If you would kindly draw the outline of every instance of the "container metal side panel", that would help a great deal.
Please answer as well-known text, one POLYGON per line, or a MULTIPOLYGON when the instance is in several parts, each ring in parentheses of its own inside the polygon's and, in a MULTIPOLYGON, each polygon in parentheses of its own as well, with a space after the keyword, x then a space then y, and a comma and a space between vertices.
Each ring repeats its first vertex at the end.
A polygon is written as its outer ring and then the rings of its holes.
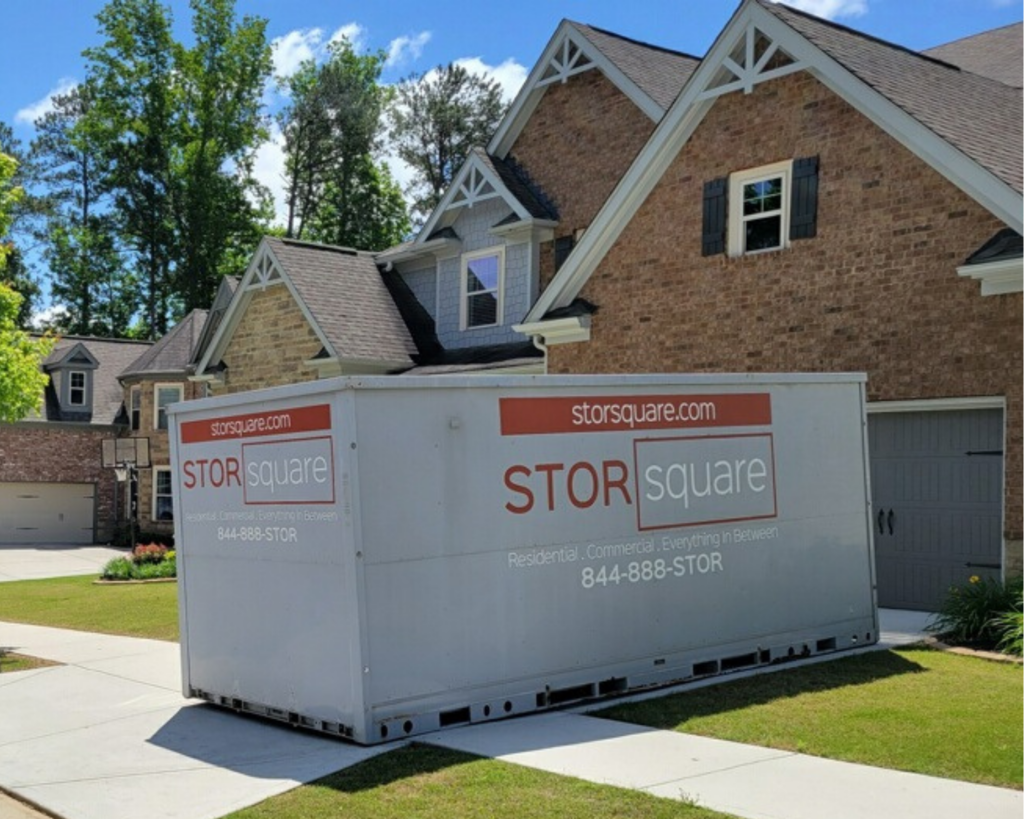
POLYGON ((184 691, 199 691, 212 700, 236 701, 285 713, 351 727, 361 711, 358 683, 359 652, 357 594, 351 526, 351 504, 344 500, 346 453, 341 443, 347 422, 336 390, 304 391, 292 399, 278 391, 271 400, 254 393, 249 401, 204 401, 195 409, 186 404, 171 416, 175 456, 174 472, 182 612, 184 691))
POLYGON ((756 380, 598 385, 533 384, 522 387, 362 391, 357 406, 366 624, 369 642, 367 700, 391 714, 453 694, 452 706, 474 689, 542 684, 553 677, 641 666, 672 654, 711 652, 718 646, 769 647, 774 640, 836 628, 876 634, 869 530, 866 509, 862 384, 854 379, 778 383, 756 380), (622 413, 667 403, 704 420, 637 422, 622 413), (620 407, 617 422, 609 414, 611 405, 620 407))
MULTIPOLYGON (((175 530, 178 614, 179 620, 179 648, 181 667, 181 683, 182 693, 186 698, 191 696, 189 681, 190 677, 188 627, 188 566, 185 557, 187 549, 181 527, 176 525, 175 530)), ((177 466, 180 462, 176 416, 171 413, 169 426, 170 462, 172 476, 176 476, 178 471, 177 466)), ((176 479, 172 477, 173 483, 172 502, 174 521, 182 520, 181 491, 176 479)))

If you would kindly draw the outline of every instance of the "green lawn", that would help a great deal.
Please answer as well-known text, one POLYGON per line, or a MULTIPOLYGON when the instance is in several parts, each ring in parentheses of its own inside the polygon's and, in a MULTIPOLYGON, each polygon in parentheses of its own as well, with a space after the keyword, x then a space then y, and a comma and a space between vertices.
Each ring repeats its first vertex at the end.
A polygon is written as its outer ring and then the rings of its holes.
POLYGON ((815 665, 739 680, 676 695, 614 707, 597 712, 598 716, 649 726, 901 770, 1022 789, 1022 667, 918 648, 851 656, 815 665))
POLYGON ((3 652, 0 648, 0 673, 7 673, 28 670, 41 667, 51 666, 56 664, 52 662, 38 658, 12 653, 3 652))
POLYGON ((8 582, 0 586, 0 620, 173 641, 178 639, 177 590, 174 583, 119 585, 94 585, 92 576, 74 577, 8 582))
POLYGON ((411 816, 420 819, 594 819, 726 819, 724 814, 634 791, 605 786, 447 750, 415 745, 388 753, 233 814, 225 819, 342 819, 404 819, 411 816))

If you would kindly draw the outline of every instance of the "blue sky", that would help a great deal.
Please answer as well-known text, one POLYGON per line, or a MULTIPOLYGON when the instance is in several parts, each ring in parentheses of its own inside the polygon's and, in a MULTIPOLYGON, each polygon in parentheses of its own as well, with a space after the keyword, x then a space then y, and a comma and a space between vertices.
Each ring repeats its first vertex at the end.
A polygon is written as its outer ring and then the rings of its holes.
MULTIPOLYGON (((513 97, 562 17, 611 30, 631 38, 702 56, 738 5, 738 0, 643 0, 636 2, 617 0, 530 0, 473 5, 467 2, 383 0, 355 3, 332 0, 237 0, 237 12, 268 18, 268 37, 274 42, 276 67, 286 73, 302 58, 317 55, 333 36, 348 36, 360 47, 388 52, 389 60, 383 79, 387 83, 450 61, 463 61, 470 70, 488 74, 500 82, 509 98, 513 97)), ((0 52, 0 120, 14 127, 15 133, 26 145, 34 135, 32 120, 45 111, 50 96, 85 78, 84 49, 101 43, 95 18, 104 0, 2 0, 4 42, 0 52)), ((927 48, 1022 19, 1021 0, 789 0, 789 4, 887 40, 915 49, 927 48)), ((256 173, 273 190, 279 189, 280 147, 272 141, 260 150, 256 173)), ((190 15, 187 0, 164 0, 174 14, 178 38, 188 41, 190 15)), ((408 177, 405 168, 392 167, 400 181, 408 177)), ((267 92, 271 111, 281 99, 267 92)))

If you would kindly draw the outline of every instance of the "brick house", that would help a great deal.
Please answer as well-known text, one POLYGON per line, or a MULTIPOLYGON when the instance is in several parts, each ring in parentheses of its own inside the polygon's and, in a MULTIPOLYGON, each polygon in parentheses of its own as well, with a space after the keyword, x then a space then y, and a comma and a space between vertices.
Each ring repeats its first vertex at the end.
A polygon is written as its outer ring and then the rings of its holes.
POLYGON ((773 3, 747 0, 738 9, 519 329, 547 347, 548 373, 862 371, 867 373, 878 596, 883 606, 935 607, 951 583, 1021 567, 1022 493, 1021 27, 1017 25, 919 54, 773 3), (566 317, 580 300, 599 307, 599 313, 566 317))
POLYGON ((49 378, 41 412, 13 424, 0 424, 0 544, 35 543, 89 543, 109 541, 121 511, 114 471, 101 468, 101 441, 121 435, 128 422, 117 377, 122 370, 151 346, 146 342, 68 336, 62 337, 42 365, 49 378))
POLYGON ((884 606, 932 607, 952 581, 1021 568, 1021 26, 1013 26, 918 53, 762 0, 745 0, 702 59, 569 21, 560 23, 489 144, 473 151, 414 240, 376 255, 267 238, 195 374, 221 393, 348 373, 520 372, 549 373, 860 371, 868 372, 879 599, 884 606))

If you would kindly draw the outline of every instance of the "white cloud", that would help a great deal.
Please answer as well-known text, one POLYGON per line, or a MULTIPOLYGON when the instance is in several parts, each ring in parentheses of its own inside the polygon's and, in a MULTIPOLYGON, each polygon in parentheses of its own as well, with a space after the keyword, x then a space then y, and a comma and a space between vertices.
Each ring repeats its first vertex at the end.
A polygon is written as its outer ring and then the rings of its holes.
POLYGON ((315 57, 322 41, 323 31, 319 28, 293 30, 284 36, 273 39, 271 45, 275 76, 287 77, 295 73, 301 63, 315 57))
POLYGON ((273 123, 270 129, 270 139, 261 146, 256 152, 253 167, 253 174, 257 180, 271 192, 274 204, 276 224, 283 225, 287 222, 287 210, 284 186, 285 159, 284 144, 284 136, 277 124, 273 123))
POLYGON ((59 80, 57 86, 53 89, 43 98, 21 109, 16 113, 14 118, 16 122, 31 125, 40 117, 53 110, 54 106, 53 100, 55 96, 66 94, 78 86, 78 81, 73 78, 66 77, 59 80))
MULTIPOLYGON (((784 0, 785 4, 825 19, 834 19, 840 17, 858 17, 867 13, 868 0, 784 0)), ((775 3, 780 0, 771 0, 775 3)))
MULTIPOLYGON (((454 60, 455 64, 466 69, 469 73, 481 76, 487 79, 496 81, 501 88, 503 98, 507 102, 512 100, 524 83, 528 73, 526 67, 518 63, 512 57, 497 66, 491 66, 485 63, 478 57, 467 57, 454 60)), ((427 73, 432 77, 436 71, 427 73)))
POLYGON ((427 30, 414 35, 397 37, 390 42, 385 66, 389 68, 395 67, 410 61, 414 61, 420 57, 424 47, 431 38, 432 34, 427 30))
POLYGON ((343 40, 347 40, 355 51, 360 51, 364 47, 366 30, 357 23, 352 22, 338 28, 331 36, 328 42, 331 43, 343 40))
POLYGON ((69 315, 68 309, 63 305, 56 304, 33 313, 30 320, 31 327, 36 330, 44 330, 53 326, 54 322, 69 315))

